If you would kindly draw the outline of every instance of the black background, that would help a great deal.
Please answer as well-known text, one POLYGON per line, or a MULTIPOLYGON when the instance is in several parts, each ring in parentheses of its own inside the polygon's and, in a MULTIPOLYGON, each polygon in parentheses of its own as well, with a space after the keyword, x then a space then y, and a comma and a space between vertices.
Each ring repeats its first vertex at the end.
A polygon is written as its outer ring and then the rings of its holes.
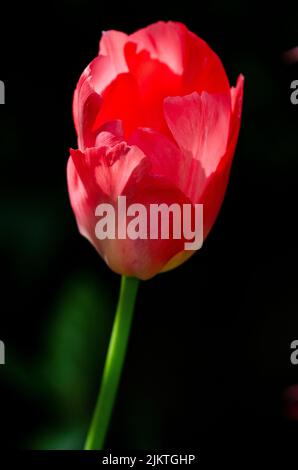
POLYGON ((298 439, 298 425, 285 417, 284 393, 287 387, 298 382, 298 367, 290 363, 290 343, 298 337, 297 240, 298 107, 290 103, 290 84, 298 75, 297 66, 285 64, 281 52, 298 45, 298 19, 293 6, 285 4, 265 10, 237 2, 206 3, 182 1, 177 4, 130 2, 65 0, 60 2, 14 3, 1 8, 0 57, 0 78, 6 85, 6 104, 0 108, 1 197, 1 304, 0 337, 6 344, 6 366, 0 366, 0 384, 1 448, 81 448, 93 407, 119 287, 119 277, 110 271, 89 244, 78 233, 68 200, 65 173, 69 147, 77 147, 71 113, 72 94, 81 72, 96 54, 102 30, 118 29, 129 33, 160 19, 181 21, 209 43, 222 59, 232 85, 241 71, 245 77, 243 121, 227 194, 219 217, 202 250, 184 265, 141 284, 125 370, 107 444, 109 448, 170 449, 196 449, 212 460, 216 455, 228 462, 242 448, 244 457, 287 455, 298 439), (89 320, 99 328, 86 341, 89 320), (76 307, 76 316, 62 315, 61 310, 72 310, 73 301, 76 307), (62 365, 57 349, 68 359, 62 365), (62 330, 71 334, 54 335, 62 330), (74 368, 77 372, 70 376, 68 371, 74 368), (79 317, 82 305, 84 318, 79 317))

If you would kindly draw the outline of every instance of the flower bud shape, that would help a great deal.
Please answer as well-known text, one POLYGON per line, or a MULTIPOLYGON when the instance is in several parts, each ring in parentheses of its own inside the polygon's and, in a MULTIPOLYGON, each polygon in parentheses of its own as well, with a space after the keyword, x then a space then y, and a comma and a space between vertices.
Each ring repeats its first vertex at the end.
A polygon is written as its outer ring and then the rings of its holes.
MULTIPOLYGON (((73 102, 73 115, 78 141, 78 150, 71 149, 67 167, 68 190, 71 204, 80 233, 90 241, 111 269, 120 274, 147 280, 160 272, 174 268, 190 257, 195 250, 185 250, 185 236, 176 237, 171 234, 168 238, 144 236, 134 237, 119 235, 119 230, 112 231, 112 236, 98 236, 101 207, 113 207, 118 217, 120 196, 129 209, 141 204, 150 216, 150 208, 163 204, 170 209, 173 204, 180 208, 203 205, 203 238, 207 236, 216 219, 225 194, 241 121, 244 76, 239 76, 235 87, 231 87, 220 59, 206 43, 180 23, 172 22, 157 22, 130 35, 112 30, 103 33, 100 43, 98 56, 87 66, 80 78, 75 90, 73 102)), ((128 228, 132 213, 124 222, 124 228, 128 228)), ((119 228, 119 217, 110 219, 119 228)), ((175 220, 169 214, 171 228, 175 220)))

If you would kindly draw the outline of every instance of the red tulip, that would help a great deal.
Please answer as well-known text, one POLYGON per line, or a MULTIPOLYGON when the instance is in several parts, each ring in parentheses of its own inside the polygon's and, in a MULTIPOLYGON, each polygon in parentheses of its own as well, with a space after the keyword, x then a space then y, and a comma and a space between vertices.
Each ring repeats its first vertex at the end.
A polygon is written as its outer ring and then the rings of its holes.
POLYGON ((204 239, 215 221, 224 197, 240 126, 243 94, 243 76, 239 76, 236 87, 231 89, 221 61, 205 42, 187 29, 183 24, 158 22, 131 35, 116 31, 104 32, 100 44, 99 54, 87 67, 80 78, 74 94, 73 113, 78 139, 78 150, 71 150, 67 171, 69 196, 80 232, 90 241, 112 269, 120 274, 146 279, 180 264, 194 252, 184 250, 184 240, 171 238, 167 240, 118 238, 99 240, 94 233, 98 219, 95 214, 96 207, 103 202, 115 205, 119 195, 126 196, 127 204, 141 203, 147 206, 153 203, 180 204, 204 204, 204 239))

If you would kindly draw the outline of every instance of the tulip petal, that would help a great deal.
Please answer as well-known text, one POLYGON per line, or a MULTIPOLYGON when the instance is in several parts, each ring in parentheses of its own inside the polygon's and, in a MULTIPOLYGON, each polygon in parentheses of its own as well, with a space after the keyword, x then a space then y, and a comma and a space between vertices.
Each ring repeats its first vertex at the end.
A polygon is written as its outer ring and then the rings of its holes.
POLYGON ((144 154, 135 146, 128 147, 124 142, 119 143, 117 137, 103 131, 102 140, 106 145, 99 148, 93 148, 87 149, 83 152, 71 149, 67 167, 67 175, 68 189, 71 205, 76 217, 77 223, 80 233, 88 239, 93 244, 103 258, 104 256, 104 250, 96 237, 95 232, 96 221, 95 212, 96 207, 102 203, 108 203, 113 204, 118 196, 126 188, 127 195, 131 192, 130 187, 134 189, 146 172, 146 160, 144 154))
POLYGON ((229 141, 235 145, 238 138, 240 128, 243 100, 244 81, 244 77, 241 73, 237 80, 236 87, 232 87, 231 90, 232 115, 230 131, 229 141))
POLYGON ((136 51, 137 54, 143 51, 147 51, 150 55, 152 59, 156 59, 164 64, 168 65, 174 73, 181 75, 183 72, 183 46, 181 39, 180 28, 175 22, 164 22, 160 21, 145 28, 139 30, 128 37, 127 43, 133 43, 137 46, 136 51))
POLYGON ((95 210, 98 204, 105 203, 112 204, 117 214, 116 194, 126 195, 128 207, 135 203, 144 205, 149 214, 150 204, 178 204, 182 211, 183 204, 191 204, 190 200, 175 186, 165 178, 149 176, 143 159, 138 154, 136 147, 131 147, 128 153, 121 151, 118 143, 113 150, 112 155, 108 155, 104 147, 100 153, 97 149, 89 149, 84 153, 72 150, 67 169, 68 187, 72 207, 75 214, 80 233, 90 241, 105 260, 113 271, 130 276, 135 276, 141 279, 147 279, 160 272, 169 260, 184 249, 184 238, 174 239, 172 235, 172 223, 170 219, 170 235, 168 239, 150 239, 149 233, 147 239, 141 239, 133 240, 128 237, 124 239, 111 239, 99 240, 95 234, 96 219, 95 210), (126 167, 134 159, 129 157, 134 157, 136 164, 127 169, 126 167), (129 152, 136 152, 136 155, 128 155, 129 152), (106 158, 112 165, 105 163, 106 158), (125 170, 126 177, 121 176, 125 170))
POLYGON ((111 140, 115 144, 117 140, 118 142, 123 141, 123 135, 124 137, 122 121, 118 120, 113 120, 115 121, 109 121, 102 125, 98 130, 97 136, 95 142, 95 147, 99 147, 103 145, 111 145, 111 140), (108 139, 108 143, 106 143, 106 139, 108 139))
POLYGON ((94 244, 94 239, 93 235, 95 223, 94 202, 88 193, 77 171, 72 158, 70 157, 67 164, 67 182, 68 190, 71 206, 75 215, 79 232, 93 244, 94 244))
POLYGON ((91 130, 101 104, 101 98, 94 90, 90 82, 89 71, 88 67, 82 75, 75 90, 73 100, 73 117, 78 139, 78 145, 80 149, 84 149, 85 146, 92 146, 92 143, 95 137, 93 132, 91 130))
POLYGON ((121 194, 129 179, 133 180, 134 184, 136 184, 145 170, 145 156, 141 150, 135 146, 129 146, 124 142, 119 142, 117 139, 105 132, 104 144, 110 144, 101 147, 89 148, 82 152, 79 150, 71 150, 71 156, 80 178, 89 194, 95 199, 99 199, 104 196, 114 201, 121 194))
POLYGON ((138 91, 138 98, 140 107, 143 111, 141 118, 138 122, 138 127, 148 127, 170 136, 169 131, 164 118, 163 109, 163 101, 165 96, 179 95, 181 92, 181 77, 177 75, 165 64, 156 59, 152 58, 148 51, 143 50, 137 53, 137 45, 128 41, 125 48, 125 54, 130 73, 134 78, 138 91))
POLYGON ((102 93, 102 104, 92 127, 92 132, 98 132, 98 129, 107 122, 117 120, 121 120, 123 124, 124 135, 130 135, 132 131, 138 127, 142 121, 142 112, 138 88, 134 78, 130 73, 124 73, 117 76, 117 77, 102 93))
POLYGON ((232 103, 232 113, 228 147, 226 152, 215 171, 209 178, 204 191, 200 198, 200 202, 204 204, 204 238, 207 236, 216 219, 222 204, 227 186, 232 162, 238 137, 240 127, 241 119, 243 96, 244 77, 241 74, 238 78, 236 88, 231 89, 232 103))
POLYGON ((180 23, 179 26, 182 33, 184 47, 183 80, 184 94, 189 94, 195 91, 200 92, 204 91, 210 94, 229 94, 230 90, 229 82, 224 68, 221 61, 216 53, 211 49, 207 43, 192 32, 187 29, 186 26, 180 23))
POLYGON ((196 92, 183 97, 170 97, 165 99, 164 104, 165 117, 172 134, 184 155, 186 159, 192 158, 199 163, 198 169, 199 173, 193 176, 198 179, 193 179, 194 188, 192 197, 197 198, 203 187, 205 181, 208 177, 215 169, 226 150, 230 123, 230 98, 224 95, 210 95, 204 92, 201 95, 196 92))
POLYGON ((127 72, 128 70, 124 55, 124 47, 128 38, 128 35, 122 32, 114 30, 107 31, 103 31, 99 46, 99 55, 103 55, 109 57, 114 68, 116 74, 127 72))
POLYGON ((136 44, 136 53, 138 54, 143 51, 147 51, 151 57, 166 65, 176 74, 182 76, 183 90, 182 95, 188 94, 194 91, 206 91, 210 93, 229 93, 229 83, 223 66, 220 60, 207 43, 186 28, 182 23, 174 22, 164 22, 160 21, 140 30, 128 37, 125 48, 126 50, 130 42, 136 44))
MULTIPOLYGON (((241 119, 243 96, 244 77, 241 74, 238 78, 236 87, 231 89, 231 94, 232 114, 229 135, 229 141, 226 153, 220 162, 216 170, 206 181, 205 188, 198 201, 199 203, 203 204, 204 215, 203 219, 204 223, 203 234, 205 239, 210 231, 215 221, 221 207, 228 182, 231 165, 238 137, 240 127, 241 119)), ((181 251, 168 261, 161 271, 164 272, 175 268, 185 262, 194 253, 190 251, 181 251)))
POLYGON ((149 158, 151 167, 151 174, 156 177, 166 177, 171 183, 175 185, 191 200, 195 200, 195 194, 201 181, 205 181, 205 173, 199 161, 195 160, 181 151, 176 144, 163 135, 151 129, 142 129, 136 130, 130 138, 129 143, 137 145, 144 153, 149 158))
POLYGON ((144 128, 138 128, 132 135, 129 140, 130 144, 138 146, 150 160, 151 168, 151 174, 156 177, 163 177, 166 175, 168 180, 172 183, 177 186, 183 191, 185 185, 183 179, 186 173, 185 168, 187 163, 184 158, 179 148, 171 141, 161 134, 152 129, 144 128))
POLYGON ((221 62, 207 44, 180 24, 159 22, 129 36, 117 31, 109 31, 103 35, 100 45, 100 55, 87 67, 78 84, 74 99, 74 118, 79 138, 79 148, 83 148, 93 146, 98 128, 108 120, 122 119, 124 132, 127 137, 138 127, 149 127, 170 137, 164 117, 163 108, 163 99, 168 96, 183 96, 194 91, 206 91, 212 93, 229 93, 229 84, 221 62))
POLYGON ((94 123, 101 107, 102 101, 101 94, 115 78, 116 74, 111 61, 109 57, 99 56, 90 63, 84 71, 79 80, 74 93, 73 102, 73 116, 78 138, 78 147, 82 150, 86 147, 93 147, 96 136, 96 129, 94 129, 94 123))
MULTIPOLYGON (((170 223, 170 235, 168 239, 151 239, 151 238, 131 240, 128 236, 124 239, 108 239, 101 241, 97 240, 97 245, 104 254, 104 259, 112 270, 120 274, 137 277, 144 280, 148 279, 160 272, 170 259, 183 250, 185 241, 183 237, 179 239, 173 239, 172 234, 171 221, 170 223)), ((148 177, 142 180, 142 184, 134 185, 132 189, 132 193, 127 192, 127 206, 137 203, 143 205, 146 209, 148 215, 149 213, 151 204, 165 204, 170 207, 173 204, 178 204, 182 212, 183 204, 190 204, 189 200, 179 189, 172 185, 166 180, 161 178, 157 179, 148 177)), ((148 218, 148 231, 149 229, 149 216, 148 218)))

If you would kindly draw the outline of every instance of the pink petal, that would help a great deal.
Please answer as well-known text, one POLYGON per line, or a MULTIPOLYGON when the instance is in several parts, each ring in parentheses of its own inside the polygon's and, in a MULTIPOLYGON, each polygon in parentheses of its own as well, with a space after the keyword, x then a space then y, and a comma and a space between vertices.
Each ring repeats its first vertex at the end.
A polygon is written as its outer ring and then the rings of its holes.
MULTIPOLYGON (((244 78, 241 74, 238 78, 236 88, 231 88, 232 115, 229 136, 229 140, 227 152, 221 160, 216 170, 205 182, 205 187, 203 192, 197 202, 202 203, 204 207, 204 238, 206 238, 216 219, 223 201, 229 178, 230 169, 238 137, 241 120, 243 93, 244 78)), ((182 251, 169 260, 163 268, 162 272, 175 268, 187 260, 193 253, 192 251, 182 251)), ((195 178, 197 173, 194 170, 193 174, 195 178)))
POLYGON ((118 138, 106 132, 102 134, 102 141, 105 145, 94 148, 89 148, 82 152, 79 150, 71 150, 71 157, 81 180, 87 192, 94 201, 103 197, 115 200, 123 191, 129 180, 136 184, 144 170, 145 156, 141 150, 135 146, 128 146, 124 141, 120 142, 118 138))
POLYGON ((229 178, 232 161, 234 154, 239 132, 241 120, 243 93, 244 78, 241 74, 238 78, 236 88, 231 89, 232 103, 232 115, 229 136, 229 140, 227 150, 224 156, 221 160, 216 170, 209 178, 204 191, 200 198, 200 202, 204 204, 204 238, 207 236, 216 219, 223 201, 229 178))
POLYGON ((227 145, 229 130, 231 109, 230 98, 224 95, 210 95, 204 92, 200 95, 196 92, 190 95, 182 97, 174 97, 166 98, 164 102, 164 107, 165 117, 169 127, 186 160, 193 158, 197 163, 193 170, 194 171, 191 186, 191 190, 192 198, 197 199, 203 188, 205 182, 208 177, 216 168, 220 160, 225 153, 227 145))
POLYGON ((71 157, 69 157, 67 165, 67 182, 69 195, 71 206, 75 215, 79 231, 86 238, 94 245, 94 228, 95 224, 94 201, 87 191, 78 173, 71 157))
POLYGON ((124 55, 124 47, 128 37, 128 35, 122 32, 113 30, 108 31, 103 33, 100 41, 99 54, 100 55, 108 56, 111 60, 116 74, 127 72, 128 70, 124 55))
POLYGON ((156 59, 160 62, 169 66, 174 73, 180 75, 183 73, 183 44, 181 40, 181 34, 180 27, 176 23, 159 21, 159 22, 153 24, 134 33, 128 37, 127 43, 134 43, 136 46, 136 54, 146 50, 150 55, 152 59, 156 59))
MULTIPOLYGON (((134 276, 144 280, 152 277, 162 270, 162 269, 173 256, 183 250, 185 239, 172 239, 170 230, 170 239, 143 239, 131 240, 130 238, 98 241, 101 250, 104 254, 104 258, 111 269, 120 274, 124 274, 127 276, 134 276)), ((161 178, 156 179, 148 177, 143 179, 141 184, 134 186, 132 194, 128 194, 127 201, 127 206, 136 203, 144 205, 149 213, 149 204, 166 204, 169 206, 174 203, 179 205, 181 209, 184 204, 189 204, 190 202, 187 197, 167 181, 161 178)))
POLYGON ((233 141, 233 144, 236 145, 239 133, 241 121, 242 108, 243 102, 244 77, 242 74, 238 76, 236 87, 231 87, 231 92, 232 116, 229 139, 230 142, 233 141))
POLYGON ((126 58, 131 75, 133 76, 138 89, 138 97, 140 107, 143 111, 140 122, 138 120, 138 127, 149 127, 159 132, 169 135, 169 131, 164 118, 163 109, 163 101, 166 96, 181 94, 181 77, 173 72, 169 67, 158 60, 151 57, 148 51, 144 51, 137 52, 137 45, 132 43, 127 43, 125 50, 126 58))
POLYGON ((183 80, 184 94, 189 94, 195 91, 201 92, 202 91, 212 94, 216 93, 221 94, 229 94, 230 86, 226 73, 221 61, 218 56, 209 46, 206 42, 190 31, 183 24, 179 24, 183 35, 184 53, 184 67, 183 80))
POLYGON ((165 177, 173 184, 179 188, 190 200, 195 201, 195 195, 199 181, 205 178, 205 174, 199 162, 195 160, 190 156, 183 154, 176 144, 163 135, 151 129, 137 129, 130 139, 129 142, 138 146, 150 160, 151 170, 151 174, 156 177, 165 177))
POLYGON ((127 237, 123 239, 111 239, 99 240, 95 234, 96 221, 95 210, 99 203, 111 203, 117 211, 116 198, 116 192, 127 197, 127 206, 135 203, 142 204, 149 210, 149 204, 165 204, 169 206, 173 203, 178 204, 182 210, 183 204, 190 204, 189 200, 179 189, 164 178, 148 176, 146 167, 142 170, 144 160, 128 153, 141 151, 133 147, 126 153, 120 150, 118 143, 113 150, 112 154, 108 154, 106 150, 90 149, 84 153, 72 150, 67 169, 68 186, 71 204, 75 214, 80 232, 91 242, 110 267, 115 272, 144 279, 148 279, 162 270, 169 260, 184 249, 185 239, 173 239, 170 227, 170 239, 162 240, 144 239, 132 240, 127 237), (130 162, 135 158, 135 166, 130 162), (107 158, 108 163, 104 163, 107 158), (97 171, 100 166, 100 172, 97 171))
POLYGON ((138 146, 150 160, 150 166, 151 174, 156 177, 166 177, 172 183, 178 187, 183 191, 185 186, 184 183, 184 176, 186 163, 180 150, 173 142, 163 135, 149 128, 138 128, 132 135, 128 143, 138 146))
POLYGON ((207 43, 186 28, 182 23, 172 22, 165 23, 160 21, 136 32, 128 37, 127 42, 126 49, 131 42, 136 45, 136 54, 147 51, 151 58, 167 65, 176 74, 182 76, 183 95, 188 94, 194 91, 206 91, 210 93, 229 93, 229 83, 223 66, 220 60, 213 50, 209 47, 207 43))
POLYGON ((86 147, 93 146, 96 135, 93 126, 101 106, 102 100, 100 95, 103 91, 114 79, 116 75, 110 59, 107 57, 99 56, 90 63, 84 71, 79 80, 74 93, 73 102, 73 116, 78 138, 78 147, 83 150, 86 147))

